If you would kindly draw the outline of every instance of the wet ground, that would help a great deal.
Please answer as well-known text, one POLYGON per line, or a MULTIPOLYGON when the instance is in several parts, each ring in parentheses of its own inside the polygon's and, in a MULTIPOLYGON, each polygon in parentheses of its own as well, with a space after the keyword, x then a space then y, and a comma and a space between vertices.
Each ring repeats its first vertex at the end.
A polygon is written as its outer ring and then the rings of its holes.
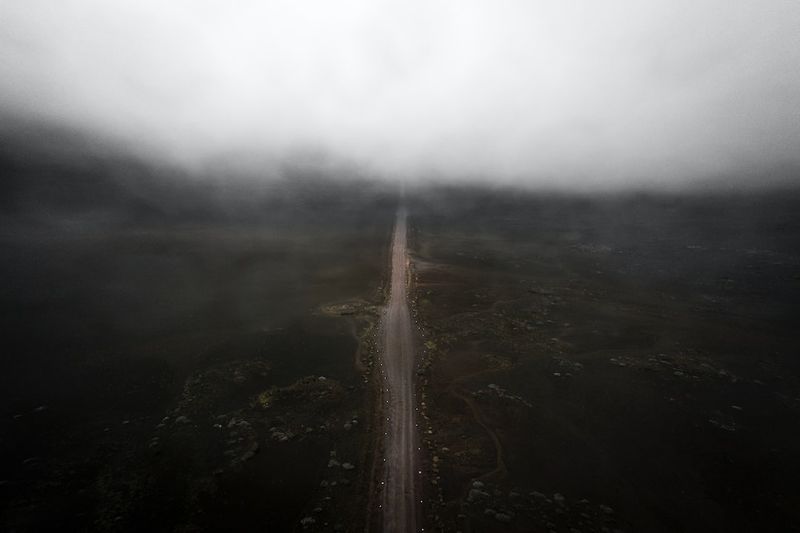
POLYGON ((415 315, 424 335, 426 373, 422 377, 428 433, 427 521, 446 531, 791 531, 800 528, 800 493, 795 484, 800 475, 800 395, 797 310, 800 303, 800 204, 797 193, 770 195, 636 195, 584 198, 445 188, 425 191, 409 202, 415 315))

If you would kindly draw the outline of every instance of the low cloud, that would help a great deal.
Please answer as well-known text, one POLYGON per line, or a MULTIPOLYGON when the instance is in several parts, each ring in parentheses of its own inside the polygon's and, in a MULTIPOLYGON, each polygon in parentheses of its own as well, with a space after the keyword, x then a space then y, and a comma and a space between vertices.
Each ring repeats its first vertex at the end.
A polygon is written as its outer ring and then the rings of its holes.
POLYGON ((133 149, 193 166, 228 160, 271 161, 309 151, 355 162, 385 176, 411 179, 429 176, 525 183, 533 186, 680 185, 714 176, 759 175, 774 168, 800 165, 800 4, 793 1, 752 2, 723 0, 585 1, 372 1, 316 2, 302 1, 136 0, 6 0, 0 4, 0 114, 65 125, 126 142, 133 149))

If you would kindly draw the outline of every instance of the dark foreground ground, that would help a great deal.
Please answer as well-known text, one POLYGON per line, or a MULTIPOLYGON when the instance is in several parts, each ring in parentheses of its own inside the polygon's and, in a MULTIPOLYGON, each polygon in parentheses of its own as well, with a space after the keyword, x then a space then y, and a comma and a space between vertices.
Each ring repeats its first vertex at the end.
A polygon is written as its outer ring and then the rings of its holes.
POLYGON ((368 389, 363 376, 382 290, 396 198, 369 184, 355 182, 327 185, 316 176, 289 171, 290 179, 268 185, 235 186, 221 181, 196 182, 126 161, 91 160, 65 163, 38 156, 5 161, 0 259, 0 343, 0 529, 4 531, 292 531, 309 527, 350 529, 364 520, 371 445, 368 389))
POLYGON ((587 198, 546 195, 531 196, 463 189, 422 190, 409 203, 416 317, 424 333, 425 369, 422 375, 429 456, 426 502, 429 521, 447 531, 794 531, 800 529, 800 318, 800 197, 796 194, 639 195, 587 198))

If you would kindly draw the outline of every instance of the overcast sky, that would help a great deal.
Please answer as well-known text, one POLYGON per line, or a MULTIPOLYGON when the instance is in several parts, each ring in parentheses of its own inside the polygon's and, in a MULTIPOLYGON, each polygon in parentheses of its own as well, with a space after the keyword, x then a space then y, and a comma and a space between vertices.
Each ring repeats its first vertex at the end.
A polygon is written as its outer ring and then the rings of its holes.
POLYGON ((186 162, 201 163, 221 158, 268 159, 312 149, 362 163, 388 175, 413 177, 437 174, 551 185, 682 183, 715 175, 758 174, 775 166, 800 164, 800 2, 793 0, 575 0, 397 1, 61 0, 0 0, 0 113, 72 125, 186 162))

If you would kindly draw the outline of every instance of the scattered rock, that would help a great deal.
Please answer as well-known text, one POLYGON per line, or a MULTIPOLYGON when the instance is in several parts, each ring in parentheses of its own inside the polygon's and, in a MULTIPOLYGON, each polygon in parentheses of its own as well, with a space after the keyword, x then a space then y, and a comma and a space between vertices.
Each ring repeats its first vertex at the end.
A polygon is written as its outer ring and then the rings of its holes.
POLYGON ((293 432, 288 430, 284 432, 275 427, 271 427, 270 430, 271 434, 271 438, 279 442, 286 442, 295 436, 293 432))
POLYGON ((709 418, 708 422, 713 426, 719 429, 730 432, 734 432, 737 430, 735 421, 730 417, 726 417, 719 413, 709 418))
POLYGON ((519 403, 528 407, 532 407, 531 403, 519 395, 511 394, 505 389, 493 383, 487 386, 488 390, 480 389, 472 393, 473 396, 480 397, 488 396, 490 398, 495 397, 505 401, 510 401, 519 403))
POLYGON ((470 489, 467 499, 468 502, 473 502, 482 499, 487 499, 491 496, 487 493, 479 489, 470 489))
POLYGON ((503 513, 497 513, 493 516, 498 522, 505 523, 509 523, 512 521, 512 517, 507 514, 503 513))
POLYGON ((257 442, 253 442, 249 449, 242 455, 241 460, 243 462, 252 459, 259 450, 259 445, 257 442))

